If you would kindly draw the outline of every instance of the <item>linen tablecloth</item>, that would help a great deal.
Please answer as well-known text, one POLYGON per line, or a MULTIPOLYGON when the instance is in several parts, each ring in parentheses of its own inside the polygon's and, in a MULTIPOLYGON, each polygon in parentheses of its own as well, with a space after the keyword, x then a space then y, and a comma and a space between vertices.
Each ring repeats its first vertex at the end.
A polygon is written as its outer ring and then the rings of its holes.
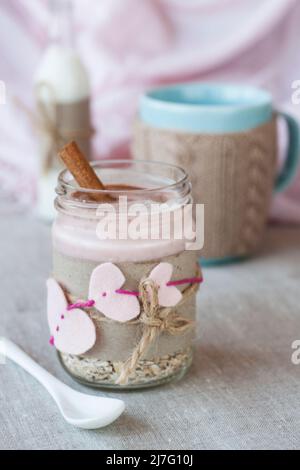
POLYGON ((300 447, 300 365, 294 365, 291 360, 293 340, 300 339, 300 229, 269 227, 262 252, 256 257, 243 263, 204 269, 205 281, 199 292, 198 313, 199 323, 194 363, 187 375, 179 382, 146 391, 136 391, 128 393, 106 393, 86 388, 73 381, 61 368, 54 349, 48 345, 49 336, 45 307, 46 294, 45 281, 51 270, 51 250, 50 227, 25 214, 2 214, 0 225, 0 297, 1 301, 0 336, 9 336, 45 368, 57 377, 78 390, 90 393, 119 397, 125 400, 127 410, 114 424, 101 430, 89 431, 74 428, 64 422, 55 404, 45 390, 24 371, 10 361, 0 367, 0 449, 161 449, 294 449, 300 447))

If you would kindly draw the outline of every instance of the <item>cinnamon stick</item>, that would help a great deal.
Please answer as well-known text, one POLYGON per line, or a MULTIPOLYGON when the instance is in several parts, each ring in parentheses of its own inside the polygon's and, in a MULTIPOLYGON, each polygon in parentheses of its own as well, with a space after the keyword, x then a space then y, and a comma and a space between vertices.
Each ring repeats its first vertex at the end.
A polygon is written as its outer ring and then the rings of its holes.
MULTIPOLYGON (((62 160, 80 187, 85 189, 98 190, 104 190, 106 189, 91 165, 89 163, 85 156, 81 151, 76 143, 77 142, 72 141, 66 145, 60 150, 59 155, 62 160)), ((106 202, 114 200, 112 197, 106 194, 99 194, 91 192, 89 195, 90 198, 98 202, 106 202)))

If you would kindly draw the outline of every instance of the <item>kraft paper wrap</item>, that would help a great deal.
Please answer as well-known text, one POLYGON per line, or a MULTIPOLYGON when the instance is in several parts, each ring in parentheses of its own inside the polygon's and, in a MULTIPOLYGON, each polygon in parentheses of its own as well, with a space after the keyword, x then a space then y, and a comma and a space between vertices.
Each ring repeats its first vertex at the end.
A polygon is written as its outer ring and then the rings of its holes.
POLYGON ((71 140, 75 140, 84 154, 90 159, 91 153, 91 149, 90 140, 93 134, 93 130, 91 126, 90 117, 90 101, 89 98, 67 104, 63 104, 52 102, 46 104, 38 100, 37 106, 39 117, 39 132, 41 159, 43 171, 45 172, 54 167, 59 169, 62 166, 57 155, 59 149, 71 140))
MULTIPOLYGON (((93 308, 92 314, 97 330, 97 338, 95 346, 83 356, 87 357, 98 358, 102 360, 119 361, 125 361, 131 354, 133 349, 141 338, 143 325, 126 323, 97 321, 97 317, 103 316, 93 308)), ((115 263, 122 271, 126 279, 123 289, 137 290, 140 280, 147 275, 159 262, 164 261, 171 263, 174 269, 172 279, 181 279, 195 276, 199 252, 193 251, 185 251, 176 255, 170 256, 163 259, 146 262, 134 263, 129 262, 115 263)), ((79 299, 87 299, 89 280, 93 269, 101 263, 67 257, 54 250, 53 261, 53 277, 73 296, 79 299)), ((190 346, 194 338, 194 329, 192 328, 185 333, 174 336, 163 332, 151 346, 143 358, 149 360, 183 350, 190 346)), ((195 321, 195 295, 193 295, 176 309, 177 314, 195 321)), ((188 286, 177 286, 182 291, 188 286)))
POLYGON ((257 250, 263 238, 275 177, 277 138, 276 133, 276 121, 274 117, 270 122, 247 132, 220 134, 202 134, 163 130, 151 127, 139 121, 136 122, 132 149, 134 157, 139 159, 154 160, 175 164, 183 167, 191 177, 194 201, 205 205, 205 238, 204 247, 201 251, 201 256, 208 258, 239 257, 251 254, 257 250))

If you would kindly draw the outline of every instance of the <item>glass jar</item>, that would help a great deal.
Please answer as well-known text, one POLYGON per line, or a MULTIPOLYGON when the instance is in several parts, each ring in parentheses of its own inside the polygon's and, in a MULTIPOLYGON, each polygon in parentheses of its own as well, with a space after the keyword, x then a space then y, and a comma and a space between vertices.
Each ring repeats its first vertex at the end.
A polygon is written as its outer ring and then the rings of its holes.
MULTIPOLYGON (((92 347, 82 354, 70 353, 62 348, 58 352, 61 362, 66 370, 77 380, 94 387, 133 388, 153 386, 181 377, 192 362, 192 350, 195 328, 195 306, 197 285, 201 280, 198 262, 199 251, 186 248, 186 236, 176 230, 174 214, 182 214, 182 209, 192 204, 191 187, 187 174, 179 167, 156 162, 109 160, 94 164, 94 168, 107 188, 106 191, 93 191, 93 195, 106 198, 102 204, 90 198, 90 190, 77 187, 68 171, 64 171, 59 175, 55 205, 58 214, 53 225, 53 277, 63 290, 69 305, 78 306, 89 316, 95 326, 96 338, 92 347), (104 274, 97 287, 98 302, 90 298, 94 291, 91 284, 100 265, 104 274), (118 272, 120 283, 111 291, 107 287, 114 277, 114 270, 118 272), (103 297, 110 302, 110 311, 103 302, 103 297), (106 289, 100 296, 104 284, 106 289), (167 272, 163 272, 168 265, 167 272), (156 281, 154 271, 158 277, 156 281)), ((193 237, 193 230, 190 226, 190 242, 193 237)))

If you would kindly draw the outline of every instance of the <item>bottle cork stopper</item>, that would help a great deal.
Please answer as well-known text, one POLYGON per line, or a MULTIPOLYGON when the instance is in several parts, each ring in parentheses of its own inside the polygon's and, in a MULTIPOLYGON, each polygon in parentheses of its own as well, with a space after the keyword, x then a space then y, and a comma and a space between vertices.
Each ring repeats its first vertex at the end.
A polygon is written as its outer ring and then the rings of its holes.
MULTIPOLYGON (((81 188, 95 190, 104 190, 106 189, 91 165, 89 163, 85 156, 81 151, 76 143, 77 142, 72 141, 66 145, 59 151, 59 155, 62 160, 67 168, 73 176, 75 180, 81 188)), ((104 202, 111 201, 114 199, 110 196, 105 194, 99 194, 91 192, 89 194, 89 198, 98 202, 104 202)))

